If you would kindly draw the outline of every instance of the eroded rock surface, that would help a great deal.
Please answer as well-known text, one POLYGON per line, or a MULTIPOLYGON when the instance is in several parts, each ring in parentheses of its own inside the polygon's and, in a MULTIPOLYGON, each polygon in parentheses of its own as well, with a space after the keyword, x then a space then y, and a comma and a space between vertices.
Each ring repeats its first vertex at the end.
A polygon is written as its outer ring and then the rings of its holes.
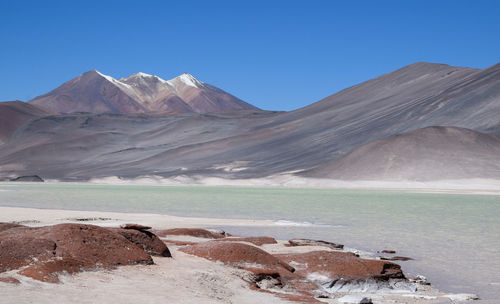
POLYGON ((219 233, 213 232, 206 229, 194 228, 173 228, 175 229, 170 229, 155 231, 156 234, 161 237, 165 237, 171 235, 180 235, 196 237, 203 238, 216 239, 220 239, 225 237, 219 233))
POLYGON ((25 226, 18 224, 12 223, 8 223, 0 222, 0 232, 13 228, 21 227, 25 227, 25 226))
POLYGON ((110 230, 115 232, 123 236, 128 240, 141 248, 149 254, 159 256, 167 257, 171 257, 171 254, 168 248, 163 241, 162 241, 154 234, 148 231, 140 229, 130 228, 110 228, 110 230))
POLYGON ((325 241, 320 240, 304 239, 292 239, 290 240, 289 241, 289 246, 321 246, 328 247, 332 249, 343 249, 344 245, 325 241))
POLYGON ((120 228, 125 229, 143 230, 148 230, 152 229, 152 227, 138 224, 124 224, 120 226, 120 228))
POLYGON ((59 274, 64 273, 71 274, 83 271, 86 265, 85 263, 79 260, 71 258, 55 258, 47 261, 39 262, 24 269, 19 272, 19 274, 41 281, 53 283, 59 283, 59 274))
POLYGON ((20 281, 17 279, 13 277, 9 276, 5 277, 0 277, 0 282, 12 284, 20 284, 20 281))
POLYGON ((272 272, 283 272, 281 271, 293 272, 294 268, 282 261, 278 258, 261 249, 254 246, 235 242, 229 242, 209 241, 187 246, 180 249, 180 251, 208 259, 214 261, 219 261, 225 264, 236 267, 246 269, 263 269, 272 272))
POLYGON ((12 227, 0 233, 0 272, 18 269, 24 266, 28 266, 19 273, 39 280, 50 282, 58 282, 57 273, 74 273, 85 269, 104 268, 110 268, 121 265, 153 264, 152 258, 145 250, 164 256, 170 256, 167 246, 150 232, 119 228, 113 229, 81 224, 64 224, 33 228, 3 224, 0 227, 12 227))
POLYGON ((217 239, 216 241, 225 241, 234 242, 246 242, 251 243, 258 246, 261 246, 265 244, 275 244, 277 243, 276 239, 275 239, 271 237, 228 237, 230 238, 225 238, 217 239))

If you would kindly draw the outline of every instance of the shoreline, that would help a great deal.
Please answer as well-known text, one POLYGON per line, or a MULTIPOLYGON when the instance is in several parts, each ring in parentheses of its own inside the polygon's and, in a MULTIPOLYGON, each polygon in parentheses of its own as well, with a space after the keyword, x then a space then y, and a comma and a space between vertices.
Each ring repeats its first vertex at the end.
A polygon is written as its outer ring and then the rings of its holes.
MULTIPOLYGON (((307 178, 287 174, 267 177, 246 179, 229 179, 213 177, 202 177, 198 176, 192 177, 182 176, 167 178, 151 175, 128 179, 114 176, 77 181, 71 181, 51 179, 47 179, 43 184, 91 185, 136 186, 155 186, 218 187, 240 187, 263 188, 318 189, 341 190, 391 191, 397 191, 411 193, 485 195, 500 195, 500 180, 482 179, 441 180, 433 181, 353 181, 307 178)), ((37 182, 27 182, 1 181, 0 185, 9 185, 42 184, 37 182)))
MULTIPOLYGON (((180 252, 178 245, 166 242, 174 257, 173 261, 158 257, 154 258, 155 266, 126 266, 113 270, 98 270, 62 276, 62 284, 47 284, 23 278, 11 272, 7 273, 22 281, 17 287, 0 283, 0 289, 4 292, 7 299, 22 303, 29 302, 29 296, 47 296, 45 302, 66 300, 73 301, 84 293, 97 293, 98 298, 105 302, 107 298, 101 294, 105 290, 128 304, 138 300, 137 295, 128 298, 123 295, 124 286, 136 286, 146 280, 155 280, 146 289, 153 294, 151 300, 156 301, 160 295, 165 298, 164 292, 171 293, 167 298, 178 303, 194 303, 202 301, 204 303, 227 303, 234 300, 240 303, 254 303, 255 299, 268 303, 292 303, 272 293, 252 290, 241 280, 236 280, 244 275, 235 268, 212 262, 180 252), (195 298, 177 300, 171 296, 181 297, 180 289, 195 298), (175 285, 160 281, 166 277, 175 281, 175 285), (22 290, 27 293, 18 299, 18 290, 22 290), (198 291, 193 293, 192 284, 199 285, 198 291), (162 293, 155 290, 163 287, 162 293), (48 294, 57 291, 57 296, 48 294)), ((233 226, 248 227, 277 225, 271 220, 245 220, 183 217, 155 214, 82 211, 9 207, 0 207, 0 222, 14 222, 34 227, 68 223, 90 224, 105 227, 116 227, 126 223, 138 223, 159 229, 180 228, 207 228, 215 226, 233 226)), ((414 304, 427 303, 449 303, 442 301, 449 299, 448 295, 432 287, 422 285, 419 292, 399 291, 343 292, 333 298, 321 300, 326 303, 338 303, 339 296, 351 294, 370 296, 376 304, 397 301, 414 304)), ((298 247, 287 249, 282 241, 275 245, 263 245, 264 250, 272 253, 295 252, 306 252, 314 250, 327 250, 323 247, 298 247)), ((200 238, 186 237, 174 237, 171 241, 200 241, 200 238)), ((347 252, 356 252, 364 258, 370 258, 370 253, 361 252, 351 248, 346 248, 347 252)), ((482 301, 476 303, 488 303, 482 301)))

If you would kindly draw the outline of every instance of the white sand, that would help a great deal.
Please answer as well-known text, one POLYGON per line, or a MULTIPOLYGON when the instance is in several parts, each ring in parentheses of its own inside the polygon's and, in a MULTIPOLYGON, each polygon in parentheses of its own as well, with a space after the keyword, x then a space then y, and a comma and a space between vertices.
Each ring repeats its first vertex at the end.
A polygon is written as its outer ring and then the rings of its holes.
POLYGON ((144 225, 151 226, 157 229, 180 228, 203 227, 228 225, 231 226, 266 226, 275 225, 273 221, 267 220, 224 219, 208 218, 180 217, 167 215, 139 213, 118 213, 114 212, 86 211, 61 210, 7 207, 0 207, 0 222, 18 222, 25 225, 32 226, 41 226, 65 223, 75 223, 92 224, 102 226, 118 226, 125 223, 138 223, 144 225), (91 221, 79 221, 76 219, 94 219, 91 221))

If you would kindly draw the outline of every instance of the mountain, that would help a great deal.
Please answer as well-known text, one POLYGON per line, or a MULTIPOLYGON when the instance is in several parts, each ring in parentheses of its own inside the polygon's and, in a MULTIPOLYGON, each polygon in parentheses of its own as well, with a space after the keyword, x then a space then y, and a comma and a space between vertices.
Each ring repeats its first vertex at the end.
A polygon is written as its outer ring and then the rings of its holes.
POLYGON ((139 73, 118 80, 94 70, 85 73, 65 83, 51 92, 32 99, 29 103, 60 113, 86 112, 98 114, 103 113, 117 113, 121 114, 140 113, 179 113, 194 112, 198 113, 219 112, 227 112, 236 110, 253 109, 257 108, 215 87, 200 81, 189 74, 183 74, 167 82, 157 76, 139 73))
MULTIPOLYGON (((173 115, 163 115, 146 113, 124 114, 100 114, 82 113, 51 115, 31 120, 16 129, 16 136, 0 147, 0 175, 38 175, 44 178, 56 178, 68 180, 117 175, 127 177, 152 174, 168 177, 183 175, 190 176, 217 176, 227 178, 253 178, 281 174, 304 174, 333 163, 358 147, 398 134, 402 134, 432 126, 450 126, 500 136, 500 63, 484 70, 429 63, 416 63, 346 89, 303 108, 288 112, 269 112, 254 110, 220 113, 198 113, 190 112, 173 115), (3 165, 13 165, 24 170, 2 170, 3 165)), ((145 108, 148 100, 153 104, 171 96, 159 89, 161 81, 147 75, 133 75, 118 82, 133 87, 135 82, 142 89, 125 94, 145 108)), ((182 92, 178 85, 175 95, 184 101, 189 99, 182 92)), ((330 172, 319 171, 314 177, 331 178, 330 172)), ((473 149, 470 145, 462 149, 473 149)), ((173 87, 176 82, 169 81, 173 87)))
POLYGON ((14 133, 22 124, 31 119, 51 114, 35 106, 19 101, 10 101, 8 102, 0 102, 0 145, 8 141, 14 133))
POLYGON ((452 127, 428 127, 405 133, 396 135, 361 146, 341 158, 323 164, 319 167, 303 174, 307 176, 345 180, 416 180, 420 181, 471 178, 483 178, 500 179, 500 138, 495 136, 477 132, 467 129, 452 127))

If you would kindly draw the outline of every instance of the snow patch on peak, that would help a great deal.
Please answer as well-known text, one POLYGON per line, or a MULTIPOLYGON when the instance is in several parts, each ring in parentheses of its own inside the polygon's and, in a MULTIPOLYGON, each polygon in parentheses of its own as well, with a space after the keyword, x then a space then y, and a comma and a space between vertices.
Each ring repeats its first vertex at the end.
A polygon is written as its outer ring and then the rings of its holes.
POLYGON ((106 75, 103 74, 97 70, 94 70, 97 74, 103 77, 109 81, 112 82, 116 82, 116 81, 113 77, 106 75))
POLYGON ((163 83, 167 82, 158 76, 140 72, 137 73, 133 74, 126 78, 121 78, 120 81, 127 81, 141 79, 150 79, 152 78, 163 83))
POLYGON ((146 73, 140 72, 137 73, 132 75, 132 76, 141 77, 153 77, 155 76, 146 73))
POLYGON ((192 75, 187 73, 183 73, 183 74, 173 79, 172 81, 176 81, 176 80, 186 85, 198 88, 201 88, 205 86, 205 84, 197 79, 192 75))

